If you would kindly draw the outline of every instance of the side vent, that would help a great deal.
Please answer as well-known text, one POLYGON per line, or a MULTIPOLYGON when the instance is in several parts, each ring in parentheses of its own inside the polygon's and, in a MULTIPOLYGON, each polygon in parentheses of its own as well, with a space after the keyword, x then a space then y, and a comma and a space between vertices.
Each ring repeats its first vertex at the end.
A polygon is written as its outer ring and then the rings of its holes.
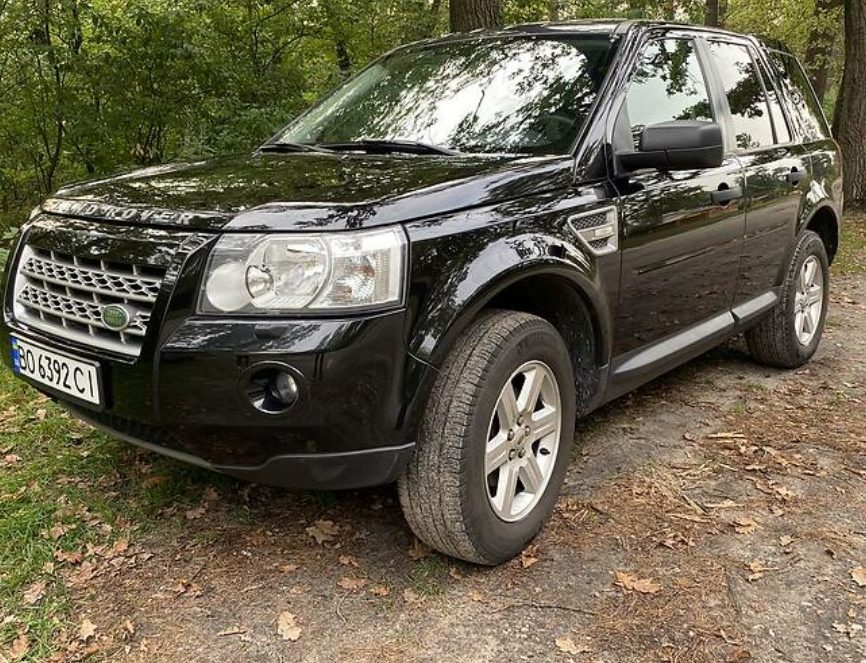
POLYGON ((618 221, 618 211, 615 205, 574 215, 568 218, 568 225, 571 230, 591 253, 597 256, 601 256, 614 252, 618 249, 619 232, 618 221))

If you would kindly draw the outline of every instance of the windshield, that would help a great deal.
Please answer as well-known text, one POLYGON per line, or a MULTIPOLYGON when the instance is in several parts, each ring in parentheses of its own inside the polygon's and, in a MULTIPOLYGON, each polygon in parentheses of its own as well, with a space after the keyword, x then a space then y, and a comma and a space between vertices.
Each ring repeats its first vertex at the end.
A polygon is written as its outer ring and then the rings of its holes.
POLYGON ((368 141, 396 141, 420 143, 468 153, 560 154, 569 152, 600 87, 610 61, 612 48, 610 37, 511 37, 439 43, 399 50, 373 64, 318 103, 278 135, 277 142, 327 146, 368 141))

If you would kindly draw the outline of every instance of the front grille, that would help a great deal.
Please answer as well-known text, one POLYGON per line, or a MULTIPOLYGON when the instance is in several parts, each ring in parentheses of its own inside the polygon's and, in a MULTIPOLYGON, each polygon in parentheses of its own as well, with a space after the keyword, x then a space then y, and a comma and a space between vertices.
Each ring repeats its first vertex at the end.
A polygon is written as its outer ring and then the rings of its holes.
POLYGON ((165 273, 163 268, 101 260, 28 245, 22 249, 15 286, 14 311, 16 319, 34 328, 94 347, 130 356, 138 356, 165 273), (110 304, 122 305, 129 317, 129 324, 121 330, 112 329, 103 320, 103 309, 110 304))

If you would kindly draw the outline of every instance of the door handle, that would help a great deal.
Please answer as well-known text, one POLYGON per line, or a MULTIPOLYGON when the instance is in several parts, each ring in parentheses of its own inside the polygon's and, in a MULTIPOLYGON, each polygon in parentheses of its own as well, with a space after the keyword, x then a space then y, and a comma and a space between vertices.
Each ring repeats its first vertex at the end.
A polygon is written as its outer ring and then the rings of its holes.
POLYGON ((786 174, 785 178, 788 183, 794 186, 798 185, 805 177, 806 175, 805 171, 801 171, 796 167, 792 167, 791 171, 786 174))
POLYGON ((730 187, 725 184, 720 184, 718 190, 711 192, 711 199, 714 204, 722 206, 725 206, 729 204, 733 201, 738 200, 742 198, 742 190, 740 186, 730 187))

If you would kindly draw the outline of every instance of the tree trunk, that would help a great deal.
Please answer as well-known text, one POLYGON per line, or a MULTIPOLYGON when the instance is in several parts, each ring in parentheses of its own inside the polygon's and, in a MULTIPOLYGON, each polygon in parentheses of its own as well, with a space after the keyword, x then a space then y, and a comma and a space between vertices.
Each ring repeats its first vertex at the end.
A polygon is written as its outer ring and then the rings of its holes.
POLYGON ((712 27, 721 27, 720 16, 720 4, 719 0, 706 0, 705 7, 705 25, 712 27))
POLYGON ((501 0, 450 0, 450 15, 451 31, 456 32, 463 32, 483 28, 493 28, 502 26, 502 11, 501 0))
POLYGON ((866 211, 866 119, 866 0, 845 0, 845 67, 834 119, 834 131, 843 153, 845 205, 848 210, 866 211))
POLYGON ((810 32, 808 47, 806 51, 804 64, 819 100, 823 101, 829 84, 829 69, 833 56, 834 47, 839 26, 832 23, 828 19, 842 4, 842 0, 817 0, 813 15, 813 27, 810 32))

